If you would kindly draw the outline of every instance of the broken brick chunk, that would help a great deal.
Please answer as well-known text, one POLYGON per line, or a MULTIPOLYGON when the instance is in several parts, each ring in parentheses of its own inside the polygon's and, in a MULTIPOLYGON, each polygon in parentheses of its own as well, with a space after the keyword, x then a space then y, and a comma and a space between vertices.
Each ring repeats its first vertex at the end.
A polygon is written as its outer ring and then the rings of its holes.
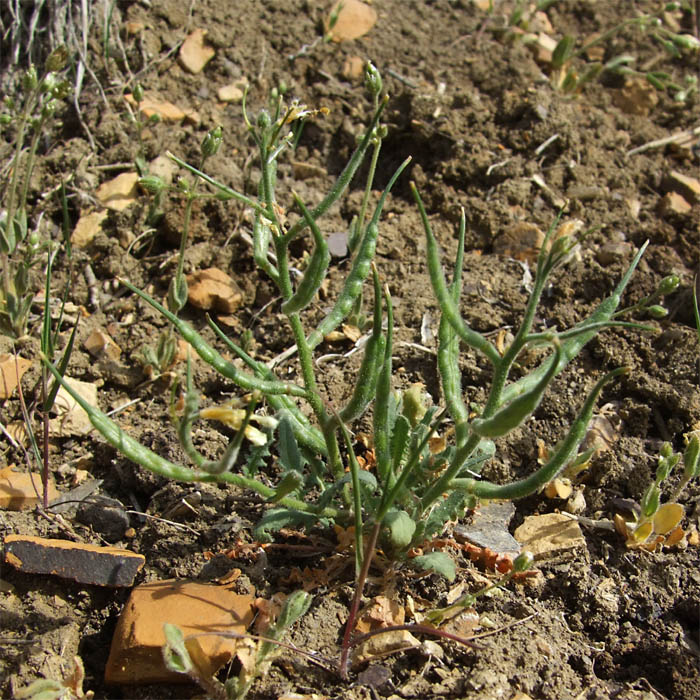
POLYGON ((145 556, 116 547, 105 547, 54 539, 48 539, 32 536, 9 535, 4 538, 5 560, 24 573, 49 574, 73 580, 79 583, 115 587, 126 587, 132 585, 135 577, 145 563, 145 556))

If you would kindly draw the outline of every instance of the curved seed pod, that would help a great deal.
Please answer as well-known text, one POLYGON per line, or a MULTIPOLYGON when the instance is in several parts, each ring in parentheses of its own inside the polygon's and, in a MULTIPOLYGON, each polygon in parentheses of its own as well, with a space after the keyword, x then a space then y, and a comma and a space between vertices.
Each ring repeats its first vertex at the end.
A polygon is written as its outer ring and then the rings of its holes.
POLYGON ((374 313, 372 333, 365 347, 363 359, 358 374, 352 396, 345 407, 339 412, 339 416, 343 422, 349 422, 358 418, 362 415, 375 395, 380 370, 383 364, 386 347, 386 338, 382 331, 382 319, 381 306, 382 300, 381 287, 376 269, 373 265, 374 295, 374 313))
POLYGON ((180 319, 148 295, 125 280, 121 280, 121 283, 148 303, 172 323, 184 340, 189 343, 201 358, 223 376, 231 380, 244 389, 260 391, 267 396, 272 395, 286 394, 306 398, 307 390, 295 383, 261 379, 240 370, 232 363, 226 360, 199 335, 190 324, 180 319))
MULTIPOLYGON (((462 378, 459 366, 459 338, 445 316, 442 316, 439 324, 438 339, 437 362, 446 404, 455 423, 458 444, 464 444, 468 436, 467 424, 469 412, 462 398, 462 378)), ((455 304, 459 304, 461 292, 466 223, 464 210, 462 209, 459 228, 459 240, 452 284, 449 289, 450 294, 455 304)))
POLYGON ((309 348, 313 349, 322 341, 324 336, 336 328, 345 319, 352 309, 354 302, 361 292, 363 284, 369 273, 371 264, 375 254, 378 234, 378 227, 371 223, 366 231, 343 288, 335 304, 329 313, 320 323, 316 330, 311 333, 308 339, 309 348))
MULTIPOLYGON (((615 312, 620 303, 622 295, 648 244, 648 240, 641 246, 624 275, 611 294, 602 301, 592 315, 574 328, 582 332, 562 341, 562 355, 554 364, 558 365, 556 374, 560 373, 566 366, 598 332, 602 324, 612 320, 615 312)), ((501 396, 502 400, 506 401, 526 392, 539 381, 543 374, 549 372, 550 366, 556 358, 553 356, 546 360, 535 370, 507 386, 501 396)))
POLYGON ((281 309, 283 313, 288 314, 299 312, 311 303, 322 283, 325 278, 331 256, 328 246, 321 232, 305 206, 299 197, 295 195, 295 200, 300 208, 312 232, 315 243, 314 250, 302 279, 293 295, 283 303, 281 309))
POLYGON ((514 399, 490 417, 485 419, 475 419, 471 425, 472 431, 481 437, 493 438, 503 436, 518 426, 534 412, 540 403, 545 390, 556 373, 562 350, 559 342, 554 338, 555 350, 554 357, 547 372, 542 377, 538 383, 528 392, 514 399))
POLYGON ((441 266, 440 255, 437 241, 432 231, 426 212, 415 183, 411 183, 411 188, 421 216, 426 237, 426 248, 428 268, 432 286, 439 303, 442 315, 446 317, 454 330, 467 345, 483 353, 494 367, 498 367, 501 359, 496 347, 481 334, 469 327, 462 318, 460 311, 451 294, 444 277, 441 266))
POLYGON ((466 491, 482 499, 513 499, 525 497, 533 493, 556 477, 575 455, 581 442, 586 434, 596 401, 604 386, 618 376, 627 372, 628 368, 622 367, 608 373, 597 382, 587 397, 581 410, 571 426, 568 433, 560 445, 557 451, 545 465, 526 478, 507 484, 496 484, 492 482, 465 479, 463 485, 466 491))

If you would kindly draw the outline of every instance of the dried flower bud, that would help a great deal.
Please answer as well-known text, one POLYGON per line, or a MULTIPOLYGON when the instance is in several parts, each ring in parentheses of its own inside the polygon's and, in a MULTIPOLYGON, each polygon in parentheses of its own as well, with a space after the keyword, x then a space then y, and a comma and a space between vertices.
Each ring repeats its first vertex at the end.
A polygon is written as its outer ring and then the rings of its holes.
POLYGON ((65 45, 61 45, 52 51, 46 60, 45 69, 50 72, 56 72, 61 70, 66 66, 68 58, 68 50, 65 45))
POLYGON ((375 66, 369 61, 368 61, 365 68, 365 87, 371 95, 374 98, 378 97, 382 90, 383 85, 381 75, 375 66))
POLYGON ((222 126, 218 126, 208 132, 202 142, 201 147, 201 153, 204 158, 208 158, 215 155, 217 153, 222 142, 222 126))

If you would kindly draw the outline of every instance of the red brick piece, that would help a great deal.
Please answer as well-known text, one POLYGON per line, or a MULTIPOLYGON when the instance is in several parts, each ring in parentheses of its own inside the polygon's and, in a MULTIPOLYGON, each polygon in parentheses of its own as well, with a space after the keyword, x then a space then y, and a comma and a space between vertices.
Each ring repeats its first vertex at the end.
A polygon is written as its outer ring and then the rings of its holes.
POLYGON ((188 682, 188 676, 167 671, 163 661, 162 648, 165 641, 163 626, 166 622, 179 626, 185 636, 208 633, 197 638, 203 654, 199 658, 200 669, 207 675, 212 676, 235 655, 240 640, 223 634, 230 633, 244 634, 253 619, 253 596, 236 594, 228 587, 188 581, 167 580, 145 583, 134 589, 122 612, 115 631, 105 672, 105 682, 112 684, 142 684, 160 682, 188 682))
POLYGON ((106 547, 76 543, 64 540, 48 539, 32 536, 9 535, 4 538, 5 560, 24 573, 49 574, 74 580, 79 583, 115 587, 124 587, 133 585, 134 578, 145 562, 145 556, 116 547, 106 547))

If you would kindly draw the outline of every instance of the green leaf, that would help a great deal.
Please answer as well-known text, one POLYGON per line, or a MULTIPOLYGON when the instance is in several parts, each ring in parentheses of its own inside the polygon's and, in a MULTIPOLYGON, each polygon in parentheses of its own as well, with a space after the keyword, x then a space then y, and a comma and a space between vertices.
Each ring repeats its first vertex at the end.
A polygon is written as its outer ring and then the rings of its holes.
POLYGON ((194 666, 188 651, 185 645, 184 635, 181 629, 175 625, 166 622, 163 626, 164 635, 166 641, 162 648, 164 662, 168 670, 178 673, 187 673, 191 672, 194 666))
POLYGON ((298 590, 289 595, 285 601, 275 626, 277 633, 282 632, 292 625, 308 611, 314 597, 306 591, 298 590))
POLYGON ((388 512, 384 520, 384 524, 389 530, 389 537, 392 548, 399 550, 407 548, 410 544, 414 533, 416 529, 416 524, 405 511, 395 511, 388 512))
POLYGON ((571 35, 566 35, 559 41, 552 54, 551 64, 554 69, 558 69, 565 65, 569 61, 573 54, 573 49, 575 42, 575 38, 571 35))
POLYGON ((452 491, 431 510, 426 521, 424 535, 426 539, 438 534, 449 520, 456 519, 464 515, 465 503, 467 496, 465 493, 458 491, 452 491))
POLYGON ((289 420, 285 415, 280 421, 278 426, 279 442, 279 451, 280 461, 285 469, 300 472, 302 468, 302 457, 289 420))
POLYGON ((289 470, 279 483, 275 489, 275 494, 266 500, 271 503, 278 503, 281 499, 300 488, 304 482, 304 477, 298 470, 289 470))
POLYGON ((309 527, 316 524, 321 520, 317 516, 299 511, 286 508, 278 508, 268 511, 255 528, 253 533, 255 538, 261 542, 268 542, 272 540, 271 533, 276 532, 285 527, 290 526, 300 526, 309 527))
POLYGON ((35 681, 28 686, 17 690, 13 696, 16 700, 60 700, 64 695, 66 688, 60 683, 54 680, 48 679, 40 679, 35 681))
POLYGON ((413 558, 410 562, 413 567, 425 571, 431 571, 439 574, 443 576, 450 582, 454 581, 456 574, 456 564, 448 555, 443 552, 431 552, 431 553, 413 558))

